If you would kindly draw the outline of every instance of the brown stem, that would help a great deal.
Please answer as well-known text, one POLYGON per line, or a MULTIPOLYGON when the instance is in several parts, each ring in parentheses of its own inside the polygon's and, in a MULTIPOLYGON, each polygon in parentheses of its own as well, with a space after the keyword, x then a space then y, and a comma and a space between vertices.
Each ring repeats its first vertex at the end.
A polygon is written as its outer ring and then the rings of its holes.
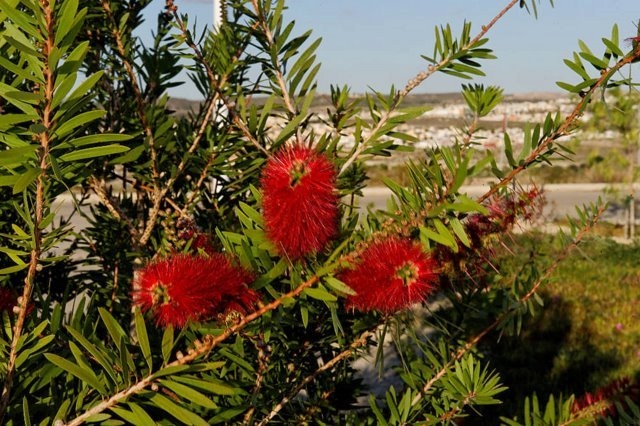
POLYGON ((193 189, 193 192, 189 196, 182 210, 185 212, 189 210, 190 206, 193 204, 199 193, 200 188, 206 179, 210 177, 208 171, 211 166, 216 159, 216 155, 213 151, 207 160, 207 162, 203 168, 201 173, 193 189))
POLYGON ((288 402, 300 392, 305 386, 311 382, 320 374, 332 368, 338 363, 352 355, 354 351, 366 344, 368 339, 375 334, 370 331, 366 331, 346 349, 324 364, 312 373, 303 379, 298 386, 297 386, 275 406, 269 414, 258 423, 258 426, 262 426, 266 424, 282 410, 288 402))
MULTIPOLYGON (((269 352, 264 350, 265 345, 262 336, 258 336, 258 340, 253 342, 258 352, 257 361, 258 359, 258 366, 254 388, 251 393, 254 399, 259 393, 262 387, 265 375, 268 369, 268 364, 270 360, 269 352)), ((255 404, 251 404, 251 408, 246 412, 242 424, 248 426, 252 424, 253 416, 256 408, 255 404)))
POLYGON ((111 298, 111 306, 109 310, 109 312, 113 312, 113 308, 115 305, 117 300, 117 296, 119 279, 119 265, 118 261, 116 261, 114 266, 113 279, 113 286, 111 298))
MULTIPOLYGON (((293 290, 283 295, 270 303, 263 306, 256 311, 242 318, 239 322, 228 328, 221 334, 217 336, 208 336, 203 343, 196 348, 192 350, 186 355, 168 364, 165 368, 189 364, 210 351, 228 338, 244 328, 253 321, 259 318, 263 315, 278 308, 284 301, 289 300, 298 296, 306 289, 318 282, 319 276, 313 276, 293 290)), ((115 394, 108 399, 93 407, 71 421, 66 425, 71 426, 76 426, 81 424, 88 418, 112 407, 131 396, 136 394, 142 391, 156 381, 156 373, 147 376, 130 387, 115 394)))
MULTIPOLYGON (((462 358, 467 352, 478 344, 484 337, 512 315, 519 307, 514 307, 502 313, 493 323, 467 341, 465 345, 457 351, 451 359, 429 380, 424 385, 420 393, 416 395, 412 401, 411 405, 414 406, 419 403, 433 385, 443 377, 448 372, 451 365, 462 358)), ((528 292, 519 299, 520 305, 529 300, 556 269, 559 265, 572 251, 578 245, 599 219, 606 209, 606 205, 602 205, 598 209, 596 213, 589 223, 584 226, 580 232, 576 235, 571 243, 557 257, 554 262, 536 282, 528 292)))
MULTIPOLYGON (((404 89, 399 93, 398 97, 401 98, 405 97, 425 80, 440 69, 448 64, 452 59, 452 55, 440 61, 438 64, 430 66, 427 70, 418 74, 408 82, 404 89)), ((480 32, 468 43, 460 48, 460 51, 464 51, 471 48, 486 35, 486 34, 511 8, 517 4, 520 0, 511 0, 509 4, 504 7, 488 24, 482 26, 480 32)))
POLYGON ((161 189, 155 188, 153 195, 154 204, 151 212, 149 220, 143 234, 140 239, 140 245, 144 246, 150 238, 156 223, 162 201, 165 199, 166 195, 180 175, 183 173, 188 163, 188 160, 198 147, 216 107, 218 99, 216 95, 210 102, 209 106, 202 120, 200 127, 197 132, 191 145, 182 159, 177 168, 175 173, 164 183, 161 189))
MULTIPOLYGON (((266 155, 270 157, 270 154, 251 133, 249 129, 246 125, 240 118, 235 110, 235 104, 225 97, 220 88, 227 84, 227 75, 217 76, 207 61, 199 47, 194 43, 191 38, 184 22, 177 12, 177 8, 172 10, 174 19, 180 29, 187 44, 192 50, 200 62, 205 68, 210 83, 215 92, 214 97, 216 106, 219 100, 224 104, 233 123, 238 127, 249 142, 266 155)), ((244 50, 244 47, 237 51, 232 59, 232 62, 238 62, 244 50)), ((256 21, 253 28, 255 30, 259 24, 256 21)))
MULTIPOLYGON (((297 111, 294 105, 294 101, 289 93, 285 82, 281 64, 277 55, 274 55, 272 59, 275 75, 286 107, 291 117, 292 118, 296 116, 297 111)), ((259 6, 258 0, 252 0, 252 4, 256 13, 257 19, 260 25, 270 47, 275 47, 274 37, 263 15, 262 10, 259 6)))
POLYGON ((109 196, 104 180, 99 179, 95 176, 91 176, 89 183, 90 187, 111 214, 115 218, 121 221, 124 221, 131 236, 136 240, 139 238, 139 233, 131 221, 121 210, 116 200, 109 196))
POLYGON ((477 202, 482 202, 486 200, 496 193, 501 188, 508 184, 520 173, 532 164, 538 160, 540 155, 547 149, 552 142, 563 136, 570 134, 570 127, 577 121, 586 105, 590 100, 594 92, 610 79, 612 75, 625 66, 640 58, 640 49, 636 49, 633 53, 624 57, 606 71, 601 72, 601 76, 589 89, 578 104, 574 108, 572 112, 555 132, 544 139, 519 166, 511 170, 508 175, 501 179, 498 183, 494 185, 484 194, 478 198, 477 202))
MULTIPOLYGON (((384 114, 370 133, 369 138, 361 142, 345 162, 341 168, 340 174, 344 173, 348 168, 362 153, 367 148, 370 140, 387 122, 405 97, 429 77, 444 67, 451 62, 453 55, 441 60, 438 64, 429 66, 427 70, 419 73, 407 83, 403 90, 398 93, 388 111, 384 114)), ((483 25, 481 31, 467 44, 461 47, 459 51, 464 51, 473 47, 495 24, 500 19, 520 0, 511 0, 509 4, 502 9, 487 25, 483 25)))
POLYGON ((24 284, 22 295, 18 300, 17 318, 13 330, 13 334, 0 401, 0 424, 4 418, 11 395, 11 391, 16 370, 16 361, 18 353, 18 345, 22 335, 29 304, 39 266, 39 262, 42 251, 42 231, 40 227, 43 217, 43 213, 46 206, 45 190, 48 166, 48 159, 50 147, 50 130, 53 125, 53 112, 51 108, 54 91, 54 71, 49 66, 48 58, 54 48, 55 32, 55 22, 54 11, 50 4, 47 0, 41 0, 41 6, 43 10, 46 27, 45 41, 42 47, 42 54, 45 59, 43 71, 45 83, 43 88, 44 94, 44 100, 41 118, 42 124, 46 130, 39 134, 40 149, 38 151, 39 164, 40 172, 36 180, 36 186, 33 227, 33 247, 31 251, 29 265, 24 284))
POLYGON ((151 162, 152 176, 155 182, 159 179, 160 175, 158 168, 154 134, 146 115, 145 110, 145 102, 142 95, 142 92, 138 84, 137 75, 129 58, 122 40, 122 34, 120 33, 119 26, 114 17, 110 5, 110 0, 102 0, 101 4, 110 22, 112 29, 112 34, 115 40, 120 58, 124 65, 131 83, 137 108, 137 113, 144 130, 147 139, 149 143, 149 147, 151 162))

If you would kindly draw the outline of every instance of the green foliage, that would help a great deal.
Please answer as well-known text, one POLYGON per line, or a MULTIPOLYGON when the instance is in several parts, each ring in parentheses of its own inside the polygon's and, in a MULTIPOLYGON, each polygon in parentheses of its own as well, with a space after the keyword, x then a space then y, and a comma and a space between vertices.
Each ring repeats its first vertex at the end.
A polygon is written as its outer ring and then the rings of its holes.
MULTIPOLYGON (((327 114, 314 108, 320 42, 287 21, 285 0, 229 1, 226 22, 216 33, 191 26, 170 1, 158 19, 153 42, 145 47, 133 34, 149 1, 109 0, 98 3, 0 0, 0 279, 2 298, 0 418, 7 424, 93 423, 114 424, 265 424, 271 422, 334 424, 451 423, 500 402, 508 391, 490 354, 480 351, 477 344, 495 331, 509 337, 522 335, 527 319, 543 309, 538 293, 560 260, 579 244, 602 211, 597 207, 581 210, 553 260, 532 261, 510 276, 505 236, 519 219, 529 217, 533 194, 507 189, 522 170, 572 154, 556 140, 571 133, 586 101, 578 101, 572 116, 548 115, 542 123, 527 124, 521 146, 504 135, 505 168, 499 168, 492 154, 477 148, 478 122, 502 101, 502 88, 463 84, 462 93, 472 118, 453 145, 422 150, 407 166, 407 185, 385 180, 393 195, 386 210, 360 209, 367 181, 366 162, 416 150, 404 127, 430 108, 403 104, 413 90, 436 71, 468 80, 483 75, 481 60, 495 59, 486 36, 494 21, 473 36, 471 23, 465 22, 457 39, 449 24, 436 28, 433 57, 424 57, 430 66, 400 90, 367 93, 362 101, 354 100, 347 87, 332 86, 327 114), (312 147, 334 165, 340 217, 336 237, 325 248, 296 261, 280 253, 263 214, 262 169, 281 148, 296 144, 312 147), (151 263, 180 253, 200 259, 222 251, 233 268, 244 268, 253 279, 240 297, 258 296, 258 303, 191 318, 182 329, 161 319, 157 310, 174 302, 162 288, 172 282, 156 282, 150 310, 136 296, 151 263), (390 314, 345 308, 345 301, 355 293, 340 273, 357 264, 369 244, 393 237, 419 245, 425 266, 434 264, 432 290, 417 307, 390 314), (397 385, 385 387, 380 399, 364 383, 351 360, 362 359, 377 346, 376 367, 385 372, 385 349, 398 354, 397 385), (183 116, 173 113, 167 90, 179 86, 184 71, 202 93, 201 107, 183 116), (492 188, 475 200, 462 192, 463 185, 476 175, 492 173, 492 188)), ((564 87, 589 99, 596 88, 630 84, 629 80, 612 80, 615 73, 640 55, 620 49, 615 26, 603 57, 597 57, 582 43, 570 66, 584 82, 564 87), (583 61, 595 67, 598 75, 590 78, 583 61)), ((570 399, 551 398, 543 414, 535 397, 525 402, 525 423, 564 419, 570 399)), ((200 304, 202 282, 181 291, 200 304)), ((519 5, 537 14, 537 2, 520 1, 519 5)), ((629 418, 638 417, 635 403, 628 401, 629 418)), ((400 268, 417 266, 410 258, 400 268)), ((405 275, 404 287, 414 285, 405 275)))

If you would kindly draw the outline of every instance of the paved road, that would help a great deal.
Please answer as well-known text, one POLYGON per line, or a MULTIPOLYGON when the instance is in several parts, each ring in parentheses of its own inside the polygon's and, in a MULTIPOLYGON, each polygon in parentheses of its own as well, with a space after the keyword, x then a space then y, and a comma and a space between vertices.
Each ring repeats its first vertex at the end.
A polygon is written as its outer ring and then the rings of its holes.
MULTIPOLYGON (((545 217, 550 221, 571 215, 575 217, 575 206, 587 204, 596 201, 598 197, 603 196, 603 191, 609 186, 604 184, 554 184, 542 186, 547 202, 544 211, 545 217)), ((386 201, 392 192, 385 187, 365 188, 363 206, 371 204, 383 210, 386 206, 386 201)), ((60 216, 68 216, 73 210, 73 205, 70 196, 66 195, 59 198, 54 204, 54 208, 60 216)), ((623 223, 625 210, 612 202, 603 219, 623 223)), ((462 186, 462 191, 472 198, 477 198, 488 190, 488 185, 462 186)), ((87 225, 87 221, 77 213, 72 221, 77 228, 82 228, 87 225)), ((640 184, 636 189, 640 197, 640 184)), ((90 199, 97 202, 97 196, 90 199)), ((636 209, 640 213, 640 207, 636 209)))
MULTIPOLYGON (((603 192, 611 186, 607 184, 549 184, 542 187, 546 200, 544 215, 550 221, 566 217, 567 215, 576 216, 575 207, 595 202, 601 197, 607 201, 607 197, 603 192)), ((375 188, 366 188, 363 192, 366 205, 370 203, 379 208, 385 208, 387 199, 391 193, 386 187, 377 187, 375 188)), ((625 210, 618 204, 611 202, 608 209, 603 218, 610 221, 623 221, 625 210)), ((475 199, 483 194, 489 189, 489 185, 475 185, 471 186, 463 186, 460 191, 475 199)), ((635 198, 640 198, 640 184, 635 188, 639 195, 635 198)), ((626 193, 620 190, 620 194, 626 193)))

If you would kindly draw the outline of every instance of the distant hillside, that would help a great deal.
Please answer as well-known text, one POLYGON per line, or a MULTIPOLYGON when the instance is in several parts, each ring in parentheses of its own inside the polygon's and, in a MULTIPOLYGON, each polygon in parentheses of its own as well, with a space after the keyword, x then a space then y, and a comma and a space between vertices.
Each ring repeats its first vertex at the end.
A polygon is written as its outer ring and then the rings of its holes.
MULTIPOLYGON (((406 98, 403 104, 406 106, 429 105, 438 105, 456 103, 463 101, 461 94, 457 92, 445 93, 412 94, 406 98)), ((505 102, 542 101, 564 98, 568 95, 562 93, 542 92, 533 92, 527 93, 505 94, 505 102)), ((168 103, 169 108, 175 111, 177 115, 181 116, 198 110, 202 101, 197 101, 179 98, 171 98, 168 103)), ((324 111, 330 104, 330 95, 326 94, 319 94, 315 98, 311 109, 324 111)), ((263 102, 267 98, 256 97, 253 101, 259 104, 263 102)), ((352 99, 362 99, 362 96, 357 96, 352 99)))

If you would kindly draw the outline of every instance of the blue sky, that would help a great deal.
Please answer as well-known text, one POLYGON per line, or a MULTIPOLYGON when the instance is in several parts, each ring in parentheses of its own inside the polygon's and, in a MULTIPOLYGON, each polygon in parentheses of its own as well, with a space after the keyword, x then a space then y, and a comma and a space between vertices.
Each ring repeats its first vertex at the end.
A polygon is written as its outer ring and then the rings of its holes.
MULTIPOLYGON (((431 55, 433 48, 434 26, 450 23, 456 35, 465 19, 471 22, 473 35, 506 4, 507 0, 400 0, 395 2, 376 0, 289 0, 285 18, 296 22, 295 33, 299 34, 309 29, 313 30, 312 38, 322 37, 323 41, 318 51, 318 57, 322 67, 318 76, 319 92, 327 92, 330 84, 349 85, 355 93, 362 93, 369 87, 385 92, 394 84, 399 87, 428 65, 419 55, 431 55)), ((516 6, 488 34, 490 41, 488 47, 492 48, 499 59, 485 62, 483 68, 488 77, 476 81, 481 83, 500 85, 508 93, 539 91, 560 91, 554 81, 576 82, 575 75, 561 62, 577 49, 577 39, 582 39, 598 55, 603 49, 601 37, 610 35, 612 25, 617 22, 622 38, 636 35, 636 25, 640 15, 640 2, 636 0, 555 0, 553 9, 547 0, 540 0, 538 20, 516 6)), ((212 25, 212 2, 203 0, 175 0, 180 12, 189 14, 191 24, 197 22, 198 28, 212 25)), ((438 75, 424 83, 417 92, 449 92, 459 90, 460 84, 467 82, 451 77, 438 75)), ((165 0, 153 0, 146 13, 147 20, 138 33, 145 39, 155 25, 155 17, 163 8, 165 0)), ((189 83, 173 91, 171 95, 196 99, 200 95, 189 83)))

